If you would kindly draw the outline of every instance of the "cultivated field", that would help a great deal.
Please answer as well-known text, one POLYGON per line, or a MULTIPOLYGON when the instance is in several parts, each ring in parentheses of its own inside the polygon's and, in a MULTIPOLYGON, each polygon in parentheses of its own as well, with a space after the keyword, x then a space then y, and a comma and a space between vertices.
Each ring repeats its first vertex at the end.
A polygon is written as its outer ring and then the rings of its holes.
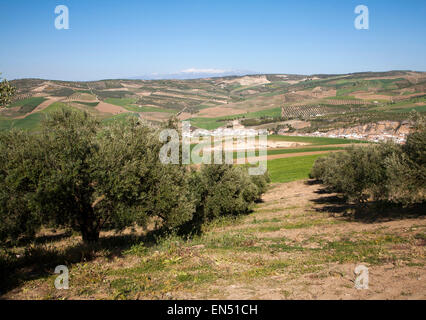
POLYGON ((338 76, 332 75, 305 76, 301 75, 260 75, 187 80, 107 80, 92 82, 71 82, 30 79, 15 80, 10 82, 18 88, 17 100, 6 109, 0 112, 0 128, 20 127, 35 130, 40 119, 40 112, 50 104, 59 101, 73 108, 83 109, 103 119, 111 118, 118 114, 126 113, 130 116, 138 116, 155 124, 173 114, 184 114, 184 119, 190 119, 192 126, 207 129, 213 129, 226 125, 230 119, 258 119, 250 122, 254 125, 265 123, 278 123, 284 119, 297 119, 311 121, 313 126, 312 130, 341 127, 356 123, 356 119, 367 118, 372 121, 396 119, 405 120, 412 109, 424 113, 426 106, 425 100, 426 74, 421 72, 392 71, 384 73, 358 73, 338 76), (40 108, 36 108, 43 100, 39 99, 46 99, 40 108), (25 120, 14 123, 18 119, 25 120))

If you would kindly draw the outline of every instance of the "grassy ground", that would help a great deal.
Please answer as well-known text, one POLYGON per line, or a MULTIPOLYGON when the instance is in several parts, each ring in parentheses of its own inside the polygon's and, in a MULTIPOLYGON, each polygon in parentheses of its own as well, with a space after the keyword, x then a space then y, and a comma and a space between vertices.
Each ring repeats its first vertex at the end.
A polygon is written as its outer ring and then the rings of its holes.
POLYGON ((79 236, 57 233, 41 239, 38 245, 14 250, 26 261, 25 266, 16 263, 16 268, 8 274, 9 290, 1 298, 18 299, 270 299, 426 299, 425 264, 426 224, 423 216, 398 215, 371 223, 349 214, 350 210, 335 195, 324 192, 321 186, 297 181, 284 184, 274 184, 251 214, 235 219, 220 219, 205 228, 203 235, 185 240, 172 235, 159 238, 145 236, 141 233, 118 235, 103 233, 100 244, 93 248, 81 246, 79 236), (53 271, 57 264, 66 264, 70 270, 70 290, 57 290, 53 287, 56 276, 53 271), (354 288, 355 275, 354 270, 359 263, 369 267, 369 290, 358 290, 354 288))
POLYGON ((24 107, 27 109, 24 111, 28 112, 32 111, 34 109, 44 101, 47 99, 43 97, 32 97, 30 98, 19 100, 9 105, 8 108, 17 107, 24 107))
POLYGON ((43 116, 42 114, 37 112, 37 113, 30 114, 30 115, 22 119, 4 119, 0 120, 0 130, 9 130, 13 128, 17 129, 30 130, 36 130, 40 128, 40 123, 43 116))
POLYGON ((270 135, 269 137, 268 135, 268 140, 277 141, 285 141, 294 142, 307 143, 315 145, 347 144, 352 143, 366 143, 366 141, 357 140, 349 139, 334 138, 322 137, 315 137, 295 136, 270 135))
POLYGON ((268 160, 267 164, 269 173, 271 178, 271 182, 286 182, 308 178, 309 173, 316 159, 324 155, 309 155, 307 156, 293 157, 280 159, 268 160))
POLYGON ((132 104, 136 102, 137 99, 135 98, 109 98, 105 99, 105 102, 119 106, 120 106, 124 107, 132 104))

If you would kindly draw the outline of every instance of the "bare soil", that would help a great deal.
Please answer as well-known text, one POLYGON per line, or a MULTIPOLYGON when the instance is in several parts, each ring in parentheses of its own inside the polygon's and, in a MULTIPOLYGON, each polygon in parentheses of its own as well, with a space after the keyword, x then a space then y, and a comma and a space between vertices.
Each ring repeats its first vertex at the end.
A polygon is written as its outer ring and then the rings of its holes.
POLYGON ((128 112, 127 110, 120 106, 115 105, 100 101, 98 105, 94 108, 97 110, 104 113, 108 113, 116 115, 117 114, 128 112))

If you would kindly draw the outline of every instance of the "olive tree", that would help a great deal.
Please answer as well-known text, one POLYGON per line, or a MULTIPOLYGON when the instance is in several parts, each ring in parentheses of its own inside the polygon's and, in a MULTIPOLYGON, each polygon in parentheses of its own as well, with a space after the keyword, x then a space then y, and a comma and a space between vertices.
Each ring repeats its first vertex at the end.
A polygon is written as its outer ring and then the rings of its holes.
POLYGON ((221 216, 235 216, 249 212, 255 201, 259 199, 261 194, 266 190, 266 186, 269 180, 267 173, 262 176, 250 176, 247 171, 247 167, 224 164, 212 164, 210 165, 203 165, 198 171, 193 170, 190 184, 193 192, 196 206, 196 210, 192 219, 182 226, 181 231, 186 232, 199 232, 203 224, 221 216))
MULTIPOLYGON (((4 81, 0 81, 0 107, 2 107, 10 103, 12 98, 16 91, 16 88, 11 85, 10 84, 6 79, 2 80, 4 81)), ((1 76, 1 72, 0 74, 1 76)))
POLYGON ((3 231, 3 236, 15 237, 24 232, 33 233, 35 229, 43 223, 49 223, 60 226, 69 226, 80 231, 84 242, 98 241, 100 230, 107 227, 119 229, 136 224, 143 225, 152 217, 157 218, 165 228, 173 228, 191 219, 195 207, 188 183, 189 174, 185 168, 179 165, 163 165, 159 159, 160 143, 157 132, 140 124, 135 120, 113 123, 107 126, 102 126, 99 121, 82 112, 62 110, 48 117, 42 124, 43 132, 39 135, 31 135, 21 132, 4 133, 0 142, 0 149, 6 153, 1 156, 0 172, 1 200, 0 217, 11 219, 10 226, 3 231))

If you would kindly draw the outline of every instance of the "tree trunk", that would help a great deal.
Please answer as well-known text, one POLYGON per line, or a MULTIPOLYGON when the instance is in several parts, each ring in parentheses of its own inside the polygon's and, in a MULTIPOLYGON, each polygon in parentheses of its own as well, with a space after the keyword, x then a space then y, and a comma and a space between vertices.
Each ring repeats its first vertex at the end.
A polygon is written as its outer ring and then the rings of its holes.
POLYGON ((92 219, 87 216, 85 216, 85 218, 81 224, 80 223, 80 227, 82 238, 84 243, 93 243, 98 241, 99 239, 99 223, 93 219, 92 219))
POLYGON ((99 230, 96 228, 92 228, 85 226, 81 226, 81 230, 82 238, 84 243, 94 243, 98 241, 99 239, 99 230))

